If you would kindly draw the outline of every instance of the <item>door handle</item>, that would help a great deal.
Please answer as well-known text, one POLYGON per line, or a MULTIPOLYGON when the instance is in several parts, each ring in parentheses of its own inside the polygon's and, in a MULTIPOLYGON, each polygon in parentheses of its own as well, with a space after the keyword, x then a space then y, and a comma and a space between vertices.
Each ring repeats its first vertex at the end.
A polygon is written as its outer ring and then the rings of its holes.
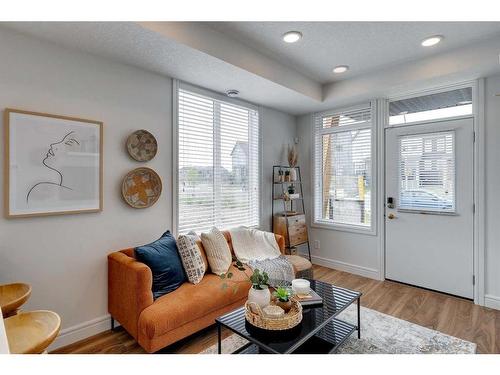
POLYGON ((391 219, 391 220, 396 218, 396 217, 393 213, 389 213, 387 217, 389 218, 387 219, 391 219))

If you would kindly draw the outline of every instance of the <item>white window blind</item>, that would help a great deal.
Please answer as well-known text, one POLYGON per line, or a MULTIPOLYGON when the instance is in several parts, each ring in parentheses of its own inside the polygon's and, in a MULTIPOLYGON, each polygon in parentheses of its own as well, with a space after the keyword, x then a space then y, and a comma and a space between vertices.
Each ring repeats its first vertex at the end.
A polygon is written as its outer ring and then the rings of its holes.
POLYGON ((181 87, 178 91, 178 233, 185 233, 192 230, 198 232, 205 231, 215 226, 222 229, 240 225, 251 226, 259 226, 259 115, 257 110, 238 105, 185 89, 181 87))
POLYGON ((450 212, 455 212, 455 133, 451 132, 439 132, 399 137, 399 144, 399 209, 423 211, 450 212))
POLYGON ((320 224, 330 224, 370 229, 372 221, 371 207, 372 187, 372 134, 371 107, 356 110, 325 115, 321 114, 314 116, 315 127, 314 164, 314 177, 315 181, 314 198, 314 222, 320 224))

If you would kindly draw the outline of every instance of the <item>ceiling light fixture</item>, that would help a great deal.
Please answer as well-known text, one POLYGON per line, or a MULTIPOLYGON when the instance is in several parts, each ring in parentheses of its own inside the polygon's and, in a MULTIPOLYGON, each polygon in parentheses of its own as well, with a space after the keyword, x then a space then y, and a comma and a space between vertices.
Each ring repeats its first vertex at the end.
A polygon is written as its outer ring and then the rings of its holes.
POLYGON ((333 70, 333 74, 334 73, 338 74, 343 73, 349 70, 349 66, 345 65, 338 65, 340 66, 336 66, 333 70))
POLYGON ((441 42, 444 37, 441 35, 436 35, 427 38, 422 41, 421 44, 422 46, 427 47, 433 46, 441 42))
POLYGON ((290 31, 283 34, 282 39, 287 43, 294 43, 298 41, 302 38, 302 33, 298 31, 290 31))
POLYGON ((239 91, 235 89, 231 89, 226 91, 226 95, 229 97, 237 97, 239 95, 239 91))

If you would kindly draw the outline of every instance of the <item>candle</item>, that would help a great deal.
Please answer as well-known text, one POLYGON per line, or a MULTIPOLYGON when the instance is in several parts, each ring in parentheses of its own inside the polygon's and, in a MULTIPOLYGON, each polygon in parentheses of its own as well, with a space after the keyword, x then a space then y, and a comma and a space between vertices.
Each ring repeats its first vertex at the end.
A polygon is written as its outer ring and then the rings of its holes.
POLYGON ((292 287, 293 291, 297 294, 309 294, 310 292, 310 283, 308 280, 302 279, 296 279, 292 280, 292 287))

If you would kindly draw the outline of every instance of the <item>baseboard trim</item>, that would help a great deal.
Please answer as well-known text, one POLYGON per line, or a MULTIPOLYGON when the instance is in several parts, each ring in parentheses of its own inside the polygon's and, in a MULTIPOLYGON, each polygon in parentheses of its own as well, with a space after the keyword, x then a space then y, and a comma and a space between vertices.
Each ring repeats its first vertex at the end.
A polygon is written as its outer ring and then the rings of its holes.
POLYGON ((313 255, 312 258, 312 263, 334 269, 347 272, 358 275, 366 277, 373 279, 380 280, 380 275, 378 270, 371 268, 356 265, 345 262, 325 258, 313 255))
POLYGON ((500 310, 500 297, 491 295, 485 295, 484 299, 485 301, 485 306, 490 308, 500 310))
MULTIPOLYGON (((61 330, 55 341, 48 347, 48 352, 71 344, 97 334, 104 331, 111 329, 111 317, 108 313, 107 315, 90 320, 61 330)), ((120 325, 116 321, 115 326, 120 325)))

